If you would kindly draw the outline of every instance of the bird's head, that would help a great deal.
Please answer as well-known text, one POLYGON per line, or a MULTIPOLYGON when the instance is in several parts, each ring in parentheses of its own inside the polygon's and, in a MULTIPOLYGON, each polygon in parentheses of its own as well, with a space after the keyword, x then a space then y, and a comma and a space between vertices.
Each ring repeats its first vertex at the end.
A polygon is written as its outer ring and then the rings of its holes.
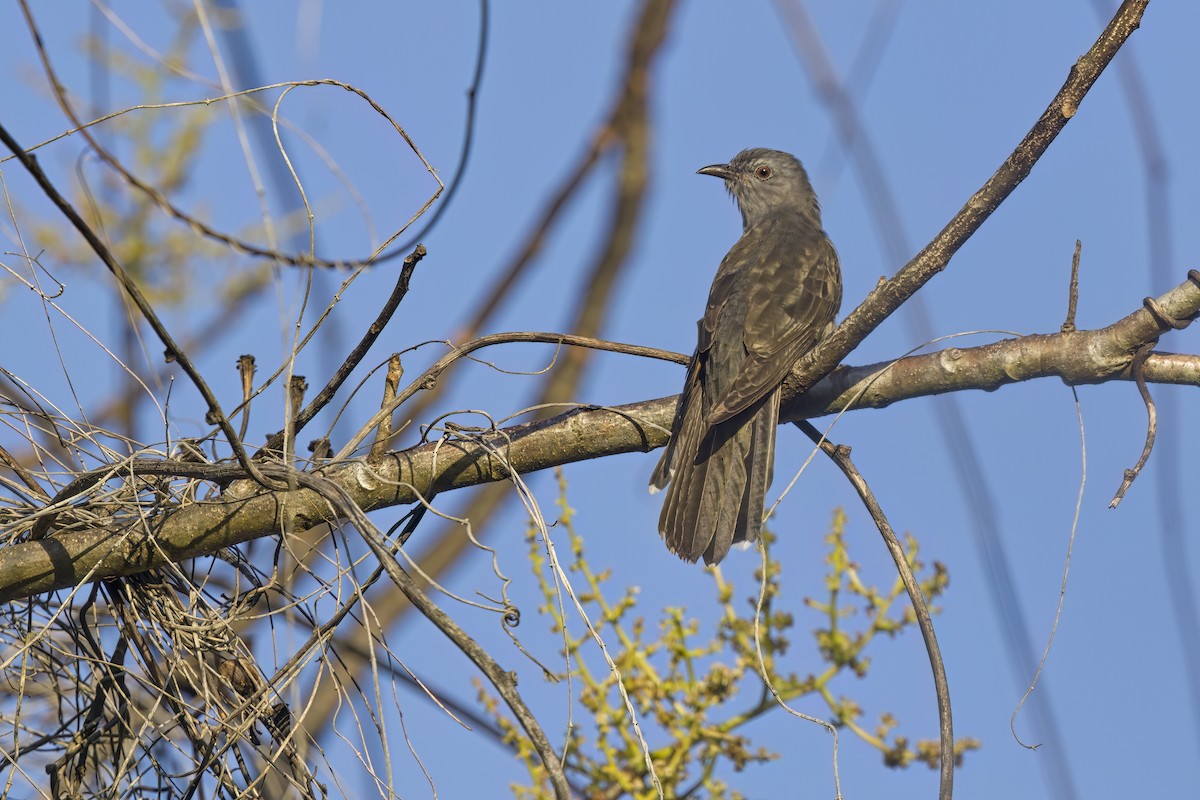
POLYGON ((721 178, 736 201, 743 216, 744 226, 747 230, 773 211, 786 210, 796 211, 808 217, 815 225, 820 226, 820 211, 818 202, 805 170, 797 158, 787 153, 764 148, 751 148, 741 152, 727 164, 716 164, 700 168, 697 173, 721 178))

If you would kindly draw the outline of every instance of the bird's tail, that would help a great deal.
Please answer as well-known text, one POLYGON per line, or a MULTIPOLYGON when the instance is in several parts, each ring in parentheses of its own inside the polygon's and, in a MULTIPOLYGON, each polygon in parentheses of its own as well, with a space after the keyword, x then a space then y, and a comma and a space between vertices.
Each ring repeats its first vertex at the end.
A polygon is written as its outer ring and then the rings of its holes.
POLYGON ((651 486, 659 489, 668 486, 658 529, 670 550, 689 562, 696 562, 702 555, 706 564, 715 564, 722 560, 734 543, 756 541, 761 527, 765 496, 773 477, 774 449, 780 394, 778 389, 734 417, 711 426, 704 421, 703 403, 685 401, 681 404, 683 417, 673 438, 652 476, 651 486))

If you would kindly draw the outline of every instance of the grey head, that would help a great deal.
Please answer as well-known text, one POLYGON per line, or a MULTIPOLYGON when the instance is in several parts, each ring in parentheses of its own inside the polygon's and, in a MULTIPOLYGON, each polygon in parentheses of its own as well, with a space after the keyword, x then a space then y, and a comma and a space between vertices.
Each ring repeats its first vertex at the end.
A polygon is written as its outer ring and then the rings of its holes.
POLYGON ((738 205, 743 217, 744 226, 747 230, 772 213, 782 211, 802 214, 820 228, 820 208, 806 172, 799 160, 785 152, 763 148, 751 148, 742 151, 727 164, 716 164, 700 168, 697 173, 722 178, 738 205))

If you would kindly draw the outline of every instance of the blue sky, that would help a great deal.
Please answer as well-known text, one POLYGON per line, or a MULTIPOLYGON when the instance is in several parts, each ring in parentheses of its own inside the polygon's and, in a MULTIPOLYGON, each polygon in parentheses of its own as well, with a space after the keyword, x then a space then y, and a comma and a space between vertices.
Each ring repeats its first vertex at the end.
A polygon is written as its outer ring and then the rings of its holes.
MULTIPOLYGON (((957 775, 959 797, 1056 797, 1043 762, 1061 764, 1080 798, 1185 794, 1200 782, 1200 725, 1165 564, 1191 576, 1200 571, 1194 514, 1163 538, 1163 495, 1188 503, 1199 478, 1196 423, 1184 412, 1195 388, 1152 387, 1163 408, 1158 450, 1118 510, 1106 508, 1123 472, 1141 452, 1146 415, 1132 383, 1080 388, 1087 476, 1062 620, 1035 700, 1053 707, 1062 739, 1033 753, 1014 743, 1007 726, 1025 686, 1014 676, 968 499, 938 425, 946 410, 931 398, 843 416, 831 436, 848 445, 896 528, 918 536, 924 557, 947 564, 952 581, 936 622, 954 700, 956 732, 984 741, 957 775)), ((1188 64, 1200 11, 1191 4, 1153 3, 1132 39, 1035 170, 921 295, 936 337, 968 331, 1055 332, 1063 321, 1073 243, 1083 240, 1079 327, 1105 326, 1182 281, 1200 253, 1198 109, 1188 64), (1133 68, 1159 139, 1166 187, 1167 256, 1158 275, 1151 271, 1147 165, 1117 68, 1133 68)), ((633 251, 603 330, 605 338, 689 352, 713 271, 740 231, 740 218, 722 188, 694 171, 753 145, 790 150, 807 163, 845 272, 844 314, 899 266, 883 243, 857 172, 772 3, 714 3, 682 2, 651 78, 651 186, 633 251)), ((870 81, 849 88, 897 205, 908 257, 933 237, 1017 144, 1104 25, 1090 2, 1065 3, 813 3, 810 12, 839 75, 850 74, 876 15, 893 10, 870 81)), ((516 248, 608 109, 622 66, 635 4, 495 3, 471 161, 456 197, 431 235, 410 294, 369 363, 427 339, 450 339, 516 248)), ((263 83, 330 77, 361 88, 401 123, 445 181, 455 177, 478 28, 478 4, 455 0, 433 4, 251 6, 248 29, 263 83)), ((1054 380, 956 396, 995 509, 993 516, 1034 653, 1040 655, 1053 620, 1082 470, 1079 426, 1071 390, 1054 380)), ((654 532, 660 502, 644 491, 656 455, 633 454, 570 466, 565 473, 592 560, 613 570, 612 586, 639 586, 642 613, 682 604, 701 620, 713 613, 711 578, 669 555, 654 532)), ((432 194, 433 183, 396 135, 356 98, 334 87, 289 94, 282 112, 330 151, 363 196, 381 232, 395 230, 432 194)), ((798 610, 790 668, 802 673, 819 668, 806 633, 821 622, 800 601, 822 592, 822 538, 835 507, 846 508, 851 551, 873 582, 891 583, 890 564, 869 519, 836 469, 817 458, 784 502, 775 521, 786 603, 798 610)), ((487 330, 563 330, 605 223, 613 171, 601 168, 574 200, 528 275, 487 330)), ((441 797, 494 796, 523 773, 504 749, 460 730, 416 697, 401 693, 407 729, 441 797)), ((936 709, 922 643, 912 630, 879 647, 868 679, 843 678, 834 691, 855 697, 873 717, 890 709, 911 738, 935 738, 936 709)), ((749 797, 832 796, 827 733, 778 713, 749 732, 784 758, 728 778, 749 797)), ((236 355, 254 350, 262 368, 283 358, 301 293, 298 272, 284 271, 278 291, 205 349, 201 365, 225 398, 236 396, 236 355)), ((215 114, 198 175, 179 197, 220 226, 253 237, 258 207, 226 116, 215 114)), ((42 90, 30 37, 12 7, 2 11, 5 126, 30 145, 69 128, 42 90)), ((673 365, 604 354, 595 358, 577 401, 616 405, 675 393, 684 373, 673 365)), ((297 146, 323 254, 356 258, 374 247, 345 193, 297 146)), ((317 386, 390 288, 396 264, 363 275, 340 302, 333 323, 297 367, 317 386)), ((922 767, 888 771, 877 754, 845 734, 840 772, 846 797, 930 796, 937 774, 922 767)), ((473 408, 504 418, 533 402, 540 381, 468 366, 438 408, 473 408)), ((430 627, 413 618, 395 636, 410 668, 462 698, 472 698, 471 671, 430 627)), ((564 687, 540 687, 538 673, 509 645, 492 617, 443 603, 521 677, 554 741, 566 720, 564 687)), ((37 9, 50 52, 77 98, 93 98, 78 46, 91 18, 82 7, 76 20, 37 9)), ((523 515, 514 501, 487 533, 531 612, 536 600, 522 560, 523 515)), ((858 365, 899 356, 921 343, 902 311, 875 331, 847 361, 858 365)), ((65 362, 84 381, 80 399, 99 401, 114 369, 68 330, 65 362)), ((111 329, 112 305, 88 297, 105 280, 74 272, 62 303, 99 332, 111 329)), ((182 331, 218 308, 213 292, 230 267, 208 269, 198 255, 188 309, 171 315, 182 331)), ((59 364, 47 373, 43 350, 17 348, 0 363, 70 404, 59 364)), ((1 329, 47 331, 40 307, 9 287, 1 329)), ((513 345, 486 354, 506 370, 536 370, 550 362, 549 348, 513 345)), ((781 430, 774 497, 808 454, 807 439, 781 430)), ((40 160, 67 186, 83 144, 77 135, 41 151, 40 160)), ((489 584, 490 558, 480 553, 448 576, 447 585, 465 595, 489 584)), ((163 14, 125 12, 125 19, 151 47, 166 48, 172 31, 163 14)), ((433 794, 407 751, 397 748, 397 793, 406 798, 433 794)), ((530 612, 519 635, 552 662, 557 644, 530 612)), ((722 568, 741 587, 751 585, 756 556, 734 553, 722 568)), ((178 431, 199 431, 195 400, 177 383, 178 431)), ((18 164, 0 164, 10 192, 37 209, 18 164)), ((1193 329, 1164 337, 1163 350, 1196 353, 1200 337, 1193 329)), ((208 87, 175 83, 164 100, 215 97, 208 87)), ((549 474, 529 479, 548 514, 557 491, 549 474)), ((142 101, 128 84, 117 82, 104 111, 142 101)), ((198 43, 191 68, 212 77, 212 58, 198 43)), ((346 416, 363 419, 377 401, 365 391, 346 416)), ((1016 723, 1025 739, 1043 740, 1028 711, 1016 723)), ((117 30, 107 29, 111 45, 144 59, 117 30)), ((435 353, 427 348, 405 363, 411 376, 435 353)), ((998 338, 985 332, 954 341, 968 347, 998 338)), ((453 513, 467 498, 447 494, 438 505, 453 513)), ((820 716, 828 710, 810 698, 799 709, 820 716)), ((251 442, 275 427, 265 413, 251 442)), ((92 160, 82 167, 94 180, 105 174, 92 160)), ((327 296, 340 279, 327 277, 317 286, 327 296)))

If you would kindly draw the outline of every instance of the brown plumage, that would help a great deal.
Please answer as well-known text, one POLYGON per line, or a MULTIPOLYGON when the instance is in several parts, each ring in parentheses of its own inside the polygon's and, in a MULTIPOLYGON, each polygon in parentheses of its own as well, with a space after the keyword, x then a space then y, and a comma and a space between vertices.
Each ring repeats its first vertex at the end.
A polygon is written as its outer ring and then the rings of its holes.
POLYGON ((836 252, 821 226, 819 205, 801 163, 792 156, 778 151, 756 148, 743 151, 728 164, 704 167, 699 173, 722 178, 738 203, 744 222, 743 235, 724 258, 713 281, 703 318, 698 323, 698 339, 677 408, 670 440, 651 479, 651 491, 667 488, 658 528, 670 550, 689 562, 719 563, 734 543, 756 541, 761 527, 766 492, 772 481, 781 384, 793 365, 830 330, 841 303, 841 273, 836 252))

